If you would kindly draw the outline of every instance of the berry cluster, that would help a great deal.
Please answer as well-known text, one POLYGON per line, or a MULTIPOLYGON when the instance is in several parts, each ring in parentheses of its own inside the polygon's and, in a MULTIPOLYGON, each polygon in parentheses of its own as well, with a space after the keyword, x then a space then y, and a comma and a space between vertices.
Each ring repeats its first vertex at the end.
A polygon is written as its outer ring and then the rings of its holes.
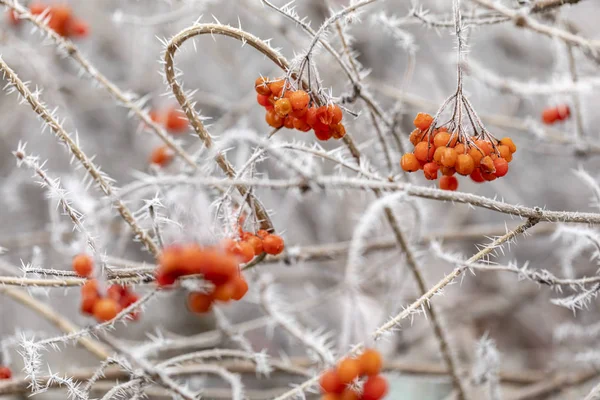
MULTIPOLYGON (((66 37, 85 37, 89 35, 89 27, 87 23, 80 19, 76 18, 73 14, 71 7, 65 4, 58 4, 48 5, 41 3, 33 3, 29 5, 30 14, 39 15, 45 12, 48 18, 48 27, 61 36, 66 37)), ((17 15, 10 9, 8 12, 9 19, 13 25, 17 25, 21 22, 17 15)))
POLYGON ((6 366, 0 366, 0 380, 7 380, 11 378, 12 376, 12 372, 10 368, 6 366))
POLYGON ((323 394, 320 400, 380 400, 385 396, 388 390, 388 385, 387 381, 380 373, 383 363, 382 358, 379 352, 373 349, 367 349, 357 358, 346 358, 339 362, 335 368, 327 371, 321 376, 320 381, 321 390, 323 394), (347 386, 357 379, 363 378, 362 392, 358 392, 347 386))
POLYGON ((473 181, 480 183, 486 181, 492 181, 507 174, 509 162, 513 159, 512 155, 516 150, 516 146, 510 138, 506 137, 499 141, 480 138, 475 136, 462 140, 459 135, 449 133, 446 127, 432 128, 433 117, 424 113, 419 113, 414 120, 415 129, 410 136, 410 140, 414 147, 414 151, 403 155, 401 159, 401 166, 404 171, 413 172, 422 169, 427 180, 437 180, 439 170, 442 175, 439 185, 441 189, 454 190, 458 189, 458 181, 454 174, 469 175, 473 181))
POLYGON ((149 112, 149 115, 152 120, 153 121, 164 126, 170 133, 175 135, 183 133, 188 130, 188 121, 186 116, 181 112, 180 108, 174 106, 161 110, 153 110, 149 112))
POLYGON ((201 274, 206 281, 212 282, 212 289, 207 293, 195 292, 188 295, 188 306, 191 311, 201 313, 209 311, 214 301, 227 302, 231 300, 241 300, 248 290, 248 284, 240 272, 239 263, 247 263, 262 253, 275 255, 281 253, 285 247, 282 237, 261 230, 255 235, 249 232, 241 232, 241 240, 225 239, 220 246, 204 247, 194 244, 182 246, 172 246, 165 249, 159 259, 159 266, 156 273, 156 281, 159 286, 168 286, 174 284, 177 279, 184 276, 201 274))
POLYGON ((542 114, 542 121, 546 124, 550 125, 560 121, 564 121, 570 117, 570 107, 565 104, 553 107, 549 107, 545 109, 542 114))
POLYGON ((345 136, 346 132, 345 126, 341 122, 344 114, 338 105, 331 105, 317 107, 314 103, 311 107, 311 97, 307 92, 301 89, 296 90, 283 78, 271 81, 260 76, 255 82, 255 89, 257 93, 257 102, 266 109, 266 123, 275 128, 285 127, 289 129, 295 129, 303 132, 307 132, 313 129, 317 139, 324 141, 334 138, 339 139, 345 136))
MULTIPOLYGON (((89 279, 81 288, 82 301, 81 306, 81 312, 85 314, 94 316, 98 322, 105 322, 111 320, 117 316, 124 308, 128 307, 139 300, 139 297, 134 293, 130 291, 128 287, 116 284, 111 285, 106 291, 105 296, 101 293, 97 279, 89 279)), ((129 316, 130 319, 135 320, 139 319, 139 312, 132 312, 129 316)))

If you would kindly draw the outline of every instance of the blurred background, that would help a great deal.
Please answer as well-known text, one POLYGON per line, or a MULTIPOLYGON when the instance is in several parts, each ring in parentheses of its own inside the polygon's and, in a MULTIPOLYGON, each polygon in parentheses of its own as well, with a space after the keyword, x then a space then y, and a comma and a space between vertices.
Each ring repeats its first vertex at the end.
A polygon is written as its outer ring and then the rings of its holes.
MULTIPOLYGON (((257 283, 269 274, 278 287, 272 301, 284 305, 305 328, 330 333, 331 349, 340 356, 421 295, 407 268, 404 254, 393 246, 364 253, 355 266, 362 291, 350 301, 343 288, 349 267, 348 248, 359 227, 368 228, 364 239, 390 243, 393 234, 382 217, 367 214, 376 197, 369 191, 332 189, 276 190, 257 186, 253 192, 270 212, 275 227, 286 240, 286 256, 248 270, 251 291, 245 300, 219 307, 220 316, 191 314, 185 307, 186 287, 162 292, 147 303, 138 322, 117 325, 111 335, 133 349, 163 337, 166 342, 222 330, 223 318, 235 325, 263 317, 257 283), (343 250, 334 256, 304 260, 293 257, 304 250, 342 243, 343 250), (343 314, 353 304, 351 332, 344 332, 343 314)), ((597 84, 585 83, 598 75, 598 60, 583 50, 508 22, 493 24, 467 23, 464 90, 490 132, 497 137, 511 136, 518 148, 508 176, 480 185, 463 178, 458 190, 521 205, 571 211, 596 212, 591 184, 578 178, 574 171, 581 167, 598 179, 597 84), (552 126, 542 124, 541 115, 545 108, 569 104, 573 117, 552 126), (584 89, 572 91, 574 77, 584 89)), ((582 292, 576 287, 550 288, 511 272, 469 272, 435 299, 464 378, 472 387, 474 399, 495 399, 475 377, 483 337, 494 341, 503 399, 583 399, 600 377, 588 372, 600 359, 594 351, 598 313, 595 301, 575 313, 550 301, 582 292), (526 391, 562 379, 566 382, 537 397, 526 391), (559 333, 578 330, 582 332, 564 340, 559 333)), ((179 160, 162 169, 150 164, 151 153, 162 143, 153 132, 116 101, 71 58, 25 20, 13 25, 7 15, 0 25, 0 55, 31 89, 41 89, 41 98, 99 167, 127 194, 126 202, 132 210, 143 209, 145 201, 157 197, 162 205, 164 239, 168 244, 227 235, 216 209, 219 194, 210 188, 193 185, 147 185, 143 189, 125 190, 154 177, 169 179, 191 174, 179 160)), ((1 275, 44 279, 44 274, 23 273, 22 266, 70 271, 72 257, 86 245, 48 192, 37 183, 30 168, 18 168, 13 153, 25 141, 27 154, 39 156, 50 177, 57 178, 98 238, 103 253, 113 260, 154 263, 100 192, 86 180, 86 174, 27 104, 20 104, 16 94, 4 93, 0 98, 0 246, 7 250, 0 258, 1 275)), ((67 2, 74 14, 89 25, 89 33, 71 40, 94 68, 134 99, 143 99, 147 111, 159 112, 178 105, 163 75, 164 41, 196 22, 230 24, 266 40, 290 60, 307 49, 311 39, 298 25, 256 0, 74 0, 67 2)), ((456 90, 456 45, 453 27, 437 26, 432 21, 453 22, 451 1, 376 1, 340 21, 344 34, 364 72, 364 86, 389 117, 397 122, 395 131, 406 147, 416 112, 435 113, 443 101, 456 90)), ((271 131, 255 99, 254 82, 258 76, 281 77, 282 73, 267 57, 231 38, 205 35, 185 43, 175 58, 180 78, 218 146, 238 170, 253 156, 256 143, 243 137, 266 139, 271 131)), ((464 204, 413 197, 394 203, 393 209, 416 254, 429 288, 456 267, 431 249, 434 242, 445 252, 469 257, 493 238, 520 224, 520 218, 464 204)), ((443 399, 453 392, 429 319, 417 314, 376 345, 389 363, 390 399, 443 399)), ((542 223, 492 258, 494 262, 547 270, 560 277, 578 278, 597 274, 596 245, 558 224, 542 223)), ((54 324, 0 289, 0 339, 3 344, 2 361, 23 378, 19 342, 22 333, 40 339, 61 333, 54 324)), ((399 148, 389 145, 394 168, 389 169, 364 102, 358 100, 344 105, 358 116, 345 112, 345 127, 379 176, 401 176, 399 148)), ((530 16, 543 23, 598 41, 599 2, 584 0, 530 16)), ((310 366, 305 346, 271 320, 242 334, 256 352, 265 349, 271 356, 310 366)), ((91 326, 94 321, 80 313, 78 288, 27 287, 21 289, 81 327, 91 326)), ((43 351, 43 365, 65 377, 99 365, 99 359, 71 342, 57 350, 43 351)), ((352 95, 352 86, 334 59, 321 48, 313 56, 323 86, 336 98, 352 95)), ((348 4, 348 0, 297 0, 294 10, 316 30, 327 17, 348 4)), ((305 378, 275 374, 266 380, 253 373, 241 373, 244 386, 268 398, 305 378)), ((191 154, 198 155, 199 175, 222 177, 191 128, 172 136, 191 154)), ((314 175, 357 177, 354 173, 304 151, 286 154, 314 175)), ((252 167, 255 178, 285 179, 299 176, 276 157, 264 156, 252 167)), ((277 145, 292 144, 309 148, 317 141, 312 134, 283 129, 272 138, 277 145)), ((463 17, 475 21, 494 13, 462 0, 463 17)), ((351 160, 340 140, 319 143, 335 159, 351 160)), ((190 377, 190 388, 225 387, 221 381, 190 377)), ((497 1, 510 10, 525 10, 537 1, 497 1)), ((326 37, 333 48, 343 52, 338 32, 333 25, 326 37)), ((66 398, 66 392, 54 389, 38 397, 51 399, 66 398)), ((413 174, 411 184, 435 187, 420 174, 413 174)), ((238 347, 226 334, 213 347, 238 347)), ((24 398, 29 393, 15 389, 5 398, 24 398)), ((192 351, 166 347, 164 356, 192 351)), ((136 293, 148 293, 152 285, 135 285, 136 293)), ((152 224, 144 211, 137 214, 148 229, 152 224)), ((104 384, 94 396, 100 399, 111 385, 104 384)), ((211 347, 202 341, 189 349, 211 347)), ((288 1, 271 1, 280 8, 288 1)))

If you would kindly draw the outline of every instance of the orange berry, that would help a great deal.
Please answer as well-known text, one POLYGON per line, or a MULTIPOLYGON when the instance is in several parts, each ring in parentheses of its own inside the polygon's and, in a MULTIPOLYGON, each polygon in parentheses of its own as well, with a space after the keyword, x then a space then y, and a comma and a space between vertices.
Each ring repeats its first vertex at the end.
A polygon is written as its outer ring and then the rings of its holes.
POLYGON ((8 367, 4 366, 0 366, 0 380, 6 380, 11 379, 12 375, 12 371, 8 367))
POLYGON ((410 142, 415 146, 420 142, 423 135, 422 131, 420 129, 416 129, 412 131, 409 138, 410 142))
POLYGON ((360 355, 359 360, 361 367, 361 374, 371 376, 378 374, 382 368, 383 364, 383 360, 380 353, 376 350, 372 349, 367 349, 360 355))
POLYGON ((166 117, 165 127, 172 133, 180 133, 186 131, 188 127, 188 121, 186 115, 179 110, 179 109, 175 107, 171 107, 167 112, 166 117))
POLYGON ((458 186, 458 181, 456 177, 452 176, 443 176, 440 180, 439 185, 440 189, 453 191, 457 190, 458 186))
POLYGON ((445 147, 449 143, 451 136, 448 132, 440 132, 435 135, 434 140, 433 142, 436 147, 445 147))
POLYGON ((497 149, 500 154, 500 156, 508 161, 509 157, 512 161, 512 154, 508 146, 504 145, 500 144, 502 145, 497 146, 497 149))
POLYGON ((436 163, 441 164, 441 162, 442 156, 446 148, 445 146, 441 146, 436 148, 434 154, 433 159, 436 163))
POLYGON ((284 87, 285 83, 286 82, 282 79, 268 84, 270 90, 273 95, 277 97, 280 97, 284 87))
POLYGON ((255 84, 255 89, 258 94, 261 95, 267 96, 267 97, 271 95, 271 90, 266 82, 267 82, 267 79, 263 77, 260 77, 256 79, 255 84))
POLYGON ((231 281, 226 282, 226 283, 216 286, 211 296, 216 300, 224 302, 231 300, 235 292, 235 288, 231 281))
POLYGON ((247 282, 244 277, 240 274, 232 280, 233 292, 231 298, 237 301, 243 298, 244 296, 248 291, 249 287, 247 282))
POLYGON ((203 313, 208 312, 211 308, 214 300, 212 295, 204 293, 194 292, 189 294, 187 298, 187 305, 189 310, 195 313, 203 313))
POLYGON ((120 311, 120 307, 118 303, 114 299, 106 298, 101 298, 94 304, 93 309, 93 314, 96 319, 100 322, 105 322, 114 319, 120 311))
POLYGON ((268 125, 275 128, 281 128, 284 124, 284 118, 283 118, 273 109, 267 111, 265 119, 268 125))
POLYGON ((83 314, 93 315, 93 313, 94 307, 96 303, 100 298, 98 294, 94 293, 95 294, 87 294, 82 297, 82 301, 81 304, 80 309, 83 314))
POLYGON ((355 391, 350 388, 346 388, 339 396, 339 400, 360 400, 361 396, 355 391))
POLYGON ((294 119, 293 117, 293 127, 298 130, 303 132, 307 132, 312 128, 308 124, 304 119, 295 117, 294 119))
POLYGON ((327 108, 328 117, 331 124, 336 125, 334 124, 338 124, 342 121, 343 117, 343 114, 341 108, 337 105, 329 105, 327 108))
POLYGON ((362 400, 379 400, 383 398, 387 394, 388 390, 388 385, 387 381, 384 377, 380 375, 376 375, 368 378, 363 387, 362 400))
POLYGON ((298 91, 291 92, 291 94, 289 98, 291 102, 293 110, 300 110, 304 109, 309 106, 308 105, 310 101, 310 97, 308 93, 303 90, 296 90, 298 91))
POLYGON ((93 259, 89 255, 81 253, 75 256, 72 261, 72 267, 79 277, 90 277, 92 274, 94 266, 93 259))
POLYGON ((270 106, 271 104, 269 100, 269 96, 267 95, 257 94, 257 103, 262 106, 265 107, 270 106))
POLYGON ((517 148, 512 139, 508 137, 505 137, 500 140, 500 144, 508 147, 511 153, 515 153, 517 149, 517 148))
POLYGON ((556 122, 556 121, 560 119, 559 112, 556 106, 551 108, 547 108, 543 110, 542 117, 542 121, 546 124, 552 124, 556 122))
POLYGON ((495 172, 494 161, 490 156, 486 156, 481 159, 480 166, 482 173, 493 173, 495 172))
POLYGON ((460 154, 457 158, 455 165, 456 172, 462 175, 470 175, 473 171, 475 167, 475 164, 473 159, 470 155, 466 154, 460 154))
POLYGON ((322 392, 327 393, 340 393, 344 390, 345 386, 343 382, 340 379, 337 372, 333 369, 329 369, 322 374, 319 381, 322 392))
POLYGON ((455 172, 456 172, 454 167, 447 167, 443 166, 441 167, 440 168, 440 172, 441 172, 443 176, 451 176, 455 174, 455 172))
POLYGON ((87 296, 98 295, 98 281, 95 279, 92 279, 88 280, 83 284, 81 288, 81 292, 82 296, 87 296))
POLYGON ((89 34, 90 29, 88 24, 84 21, 79 19, 72 19, 71 23, 69 25, 69 30, 70 34, 76 37, 87 37, 89 34))
POLYGON ((426 113, 418 113, 413 122, 415 126, 423 131, 427 130, 430 126, 433 121, 433 117, 430 115, 426 113))
POLYGON ((475 140, 475 145, 483 152, 484 156, 490 155, 490 154, 492 151, 492 147, 490 143, 484 140, 479 139, 481 140, 475 140))
POLYGON ((150 158, 150 162, 158 166, 163 167, 170 163, 173 158, 173 154, 167 145, 163 145, 155 148, 152 152, 150 158))
POLYGON ((227 250, 232 254, 238 257, 242 263, 247 263, 254 258, 255 252, 253 246, 247 242, 239 241, 235 242, 234 241, 232 246, 228 246, 227 250))
POLYGON ((258 255, 264 252, 263 247, 262 240, 256 236, 251 234, 248 235, 244 237, 244 241, 245 241, 252 246, 255 255, 258 255))
POLYGON ((343 138, 346 134, 346 130, 344 125, 340 123, 338 124, 332 124, 330 127, 330 131, 334 139, 339 139, 343 138))
POLYGON ((268 231, 264 230, 261 229, 256 232, 256 236, 257 236, 261 239, 263 239, 270 234, 268 231))
POLYGON ((353 358, 344 358, 338 365, 336 370, 339 378, 342 383, 346 384, 351 382, 359 376, 361 371, 361 366, 358 360, 353 358))
POLYGON ((293 117, 290 115, 288 115, 288 116, 284 118, 284 127, 288 129, 293 129, 294 127, 293 123, 294 117, 293 117))
POLYGON ((460 143, 459 143, 455 145, 454 150, 456 151, 457 155, 465 154, 465 150, 466 148, 464 144, 460 143))
POLYGON ((268 254, 275 255, 279 254, 283 251, 285 246, 284 241, 279 235, 270 234, 263 238, 263 247, 264 251, 268 254))
POLYGON ((416 145, 413 153, 418 160, 424 162, 428 161, 433 159, 433 156, 435 152, 435 147, 427 142, 421 142, 416 145))
POLYGON ((476 167, 478 167, 481 161, 481 160, 484 156, 477 148, 473 147, 472 146, 469 150, 468 154, 470 155, 473 160, 476 167))
POLYGON ((407 153, 402 156, 401 161, 401 167, 404 171, 409 172, 414 172, 418 170, 419 170, 419 162, 416 157, 413 153, 407 153))
POLYGON ((292 105, 289 99, 285 98, 284 98, 277 100, 274 105, 275 112, 281 116, 284 117, 288 115, 292 110, 292 105))
POLYGON ((482 176, 481 171, 479 168, 475 168, 471 174, 470 177, 474 182, 481 183, 485 181, 484 177, 482 176))
POLYGON ((423 167, 424 175, 427 180, 436 180, 438 176, 438 171, 439 167, 436 163, 432 162, 428 162, 430 163, 426 163, 423 167))
POLYGON ((502 177, 506 175, 508 171, 508 161, 502 158, 497 158, 499 159, 494 160, 495 174, 498 177, 502 177))
POLYGON ((454 167, 455 164, 457 159, 458 155, 455 149, 453 148, 445 148, 445 149, 441 156, 441 164, 446 167, 454 167))

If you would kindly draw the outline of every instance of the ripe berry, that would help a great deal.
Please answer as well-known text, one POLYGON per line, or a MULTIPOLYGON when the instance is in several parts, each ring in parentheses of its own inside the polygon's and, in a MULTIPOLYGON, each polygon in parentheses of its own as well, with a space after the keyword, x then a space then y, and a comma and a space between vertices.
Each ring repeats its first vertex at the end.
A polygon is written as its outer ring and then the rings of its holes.
POLYGON ((423 167, 424 175, 427 180, 436 180, 438 176, 438 170, 439 168, 437 164, 433 162, 428 162, 430 163, 426 163, 423 167))
POLYGON ((331 393, 326 393, 321 396, 320 400, 340 400, 340 396, 339 394, 331 393))
POLYGON ((237 241, 239 242, 234 242, 232 246, 229 246, 228 251, 235 255, 239 258, 241 262, 246 263, 250 261, 254 258, 255 253, 254 249, 251 244, 241 241, 237 241))
POLYGON ((340 123, 338 124, 332 124, 330 127, 330 131, 334 139, 339 139, 343 138, 346 134, 346 130, 344 125, 340 123))
POLYGON ((424 113, 418 113, 413 122, 415 126, 423 131, 427 130, 430 126, 433 121, 433 117, 431 115, 424 113))
POLYGON ((447 132, 438 132, 434 137, 434 145, 437 147, 447 146, 448 142, 450 141, 451 135, 447 132))
POLYGON ((502 158, 496 158, 498 159, 494 160, 495 174, 498 177, 502 177, 506 175, 508 171, 508 167, 509 167, 507 160, 506 160, 502 158))
POLYGON ((501 145, 497 146, 497 149, 500 154, 500 157, 505 159, 508 162, 512 161, 512 154, 510 151, 509 147, 505 145, 501 145))
POLYGON ((211 296, 216 300, 226 302, 232 299, 234 293, 234 289, 235 289, 231 281, 220 285, 216 286, 211 296))
POLYGON ((482 171, 481 173, 483 178, 487 181, 493 181, 498 178, 497 177, 495 173, 495 172, 490 173, 482 171))
POLYGON ((188 126, 188 121, 185 114, 181 113, 179 109, 175 107, 168 108, 166 115, 166 119, 165 126, 170 132, 175 133, 180 133, 186 130, 188 126))
POLYGON ((171 150, 165 145, 154 148, 152 153, 150 157, 150 163, 163 167, 170 163, 173 157, 171 150))
POLYGON ((326 141, 330 139, 332 137, 332 133, 328 127, 325 127, 325 129, 319 129, 315 128, 314 131, 315 135, 318 139, 322 141, 326 141))
POLYGON ((473 171, 475 167, 474 161, 472 157, 467 154, 459 154, 455 164, 455 168, 456 172, 462 175, 470 175, 473 171))
POLYGON ((256 79, 255 84, 255 89, 258 94, 261 95, 267 96, 271 95, 271 90, 266 82, 267 82, 267 78, 260 77, 256 79))
POLYGON ((0 380, 7 380, 11 378, 12 376, 12 372, 9 367, 4 366, 0 366, 0 380))
POLYGON ((269 84, 269 88, 272 94, 277 97, 281 97, 282 92, 285 85, 285 81, 283 80, 279 80, 269 84))
POLYGON ((517 149, 516 145, 514 143, 511 138, 507 137, 500 139, 500 144, 508 147, 511 153, 515 153, 517 149))
POLYGON ((383 398, 387 394, 388 388, 388 384, 386 379, 380 375, 376 375, 368 378, 363 387, 363 391, 362 400, 379 400, 383 398))
POLYGON ((465 154, 465 150, 466 148, 464 144, 460 143, 459 143, 455 145, 454 149, 457 154, 458 155, 465 154))
POLYGON ((473 181, 477 183, 481 183, 485 181, 481 173, 481 171, 479 168, 475 168, 471 174, 470 177, 473 181))
POLYGON ((338 124, 342 121, 343 117, 343 115, 342 111, 339 106, 335 105, 329 105, 327 108, 328 118, 330 122, 329 123, 333 125, 338 124))
POLYGON ((361 374, 370 376, 377 375, 380 371, 383 365, 383 361, 381 355, 377 350, 371 349, 366 349, 359 358, 359 360, 361 367, 361 374))
POLYGON ((346 388, 339 396, 339 400, 361 400, 362 398, 358 393, 350 388, 346 388))
POLYGON ((89 279, 91 280, 88 280, 83 284, 81 288, 81 292, 82 296, 93 295, 97 295, 98 293, 98 284, 97 280, 93 279, 89 279))
POLYGON ((307 132, 311 129, 310 125, 307 123, 305 119, 299 118, 294 118, 293 121, 293 127, 298 130, 303 132, 307 132))
POLYGON ((443 176, 451 176, 455 174, 455 172, 456 172, 454 167, 449 167, 443 166, 440 168, 440 172, 441 172, 443 176))
POLYGON ((551 108, 545 108, 542 114, 542 121, 546 124, 552 124, 558 120, 560 118, 558 110, 555 106, 551 108))
POLYGON ((208 294, 202 293, 194 293, 189 293, 187 300, 187 305, 189 310, 195 313, 203 313, 208 312, 211 308, 213 301, 213 296, 208 294))
POLYGON ((351 382, 359 376, 361 371, 361 365, 357 359, 349 358, 344 358, 338 365, 336 370, 339 378, 342 383, 346 384, 351 382))
POLYGON ((77 37, 87 37, 89 34, 90 29, 88 24, 84 21, 79 19, 73 19, 69 25, 69 31, 70 35, 77 37))
POLYGON ((570 117, 570 109, 568 105, 564 105, 564 104, 556 107, 558 118, 558 119, 562 121, 570 117))
POLYGON ((41 3, 32 3, 29 5, 30 13, 34 15, 38 15, 44 12, 50 6, 45 5, 41 3))
POLYGON ((435 152, 435 147, 427 142, 419 142, 415 147, 413 152, 417 160, 424 162, 431 160, 433 160, 433 156, 435 152))
POLYGON ((454 167, 457 160, 458 155, 454 148, 445 148, 445 149, 441 156, 441 164, 446 167, 454 167))
POLYGON ((257 103, 262 106, 265 107, 266 107, 272 104, 270 102, 269 100, 269 96, 267 95, 257 94, 257 103))
POLYGON ((254 253, 254 255, 258 255, 264 252, 263 247, 262 240, 256 236, 254 235, 250 234, 243 237, 243 240, 247 242, 250 246, 252 246, 254 253))
POLYGON ((416 129, 412 131, 409 138, 410 142, 415 146, 420 142, 423 135, 423 134, 420 129, 416 129))
POLYGON ((244 296, 248 291, 249 287, 247 282, 241 274, 232 279, 233 292, 231 298, 237 301, 243 298, 244 296))
POLYGON ((115 300, 108 298, 100 298, 95 304, 93 308, 93 314, 96 319, 100 322, 105 322, 111 320, 116 317, 120 310, 120 306, 115 300))
POLYGON ((490 154, 492 151, 492 147, 490 143, 484 140, 479 139, 481 140, 475 140, 475 145, 483 152, 484 156, 490 155, 490 154))
POLYGON ((284 123, 284 119, 273 109, 267 111, 265 119, 268 124, 272 127, 276 128, 280 128, 282 127, 284 123))
POLYGON ((82 297, 82 299, 80 309, 83 314, 92 315, 93 315, 94 307, 96 303, 100 298, 98 294, 87 294, 82 297))
POLYGON ((290 115, 289 115, 284 118, 284 127, 288 129, 293 129, 294 127, 293 123, 294 117, 293 117, 290 115))
POLYGON ((456 177, 452 176, 442 176, 439 183, 440 189, 453 191, 457 190, 458 186, 458 181, 456 177))
POLYGON ((471 147, 469 150, 468 154, 470 155, 474 162, 475 167, 477 168, 479 165, 481 161, 481 160, 484 156, 481 151, 474 147, 471 147))
POLYGON ((274 105, 275 111, 279 115, 283 117, 287 116, 292 110, 292 106, 290 100, 286 98, 284 98, 277 100, 274 105))
POLYGON ((279 254, 283 251, 285 246, 284 241, 279 235, 270 234, 263 238, 263 247, 264 251, 268 254, 275 255, 279 254))
POLYGON ((494 173, 495 171, 494 162, 490 156, 485 156, 485 157, 481 159, 480 166, 482 173, 494 173))
POLYGON ((289 98, 292 105, 293 110, 300 110, 305 109, 308 105, 310 101, 310 97, 308 93, 303 90, 298 90, 291 93, 289 98))
POLYGON ((340 393, 344 390, 345 386, 343 382, 340 379, 336 371, 331 369, 323 373, 320 378, 320 385, 322 392, 327 393, 340 393))
POLYGON ((94 265, 93 260, 89 255, 81 253, 75 256, 72 261, 72 267, 79 277, 90 277, 92 274, 94 265))
POLYGON ((419 162, 416 157, 413 153, 407 153, 402 156, 401 161, 401 166, 404 171, 409 172, 414 172, 418 170, 419 170, 419 162))
POLYGON ((268 231, 264 230, 261 229, 256 232, 256 236, 257 236, 261 239, 263 239, 270 234, 268 231))

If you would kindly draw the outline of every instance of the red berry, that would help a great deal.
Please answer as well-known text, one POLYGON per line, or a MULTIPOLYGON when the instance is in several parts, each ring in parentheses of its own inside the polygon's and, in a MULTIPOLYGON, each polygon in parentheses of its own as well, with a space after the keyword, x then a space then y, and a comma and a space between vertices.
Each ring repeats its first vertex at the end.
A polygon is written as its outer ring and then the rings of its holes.
POLYGON ((173 157, 172 153, 168 146, 164 145, 158 147, 154 149, 150 157, 150 163, 163 167, 170 163, 173 157))
POLYGON ((473 181, 479 183, 481 183, 485 181, 481 173, 481 171, 479 168, 475 168, 471 174, 470 176, 473 181))
POLYGON ((263 238, 263 247, 264 251, 268 254, 275 255, 279 254, 283 251, 285 246, 284 241, 279 235, 270 234, 263 238))
POLYGON ((331 369, 326 371, 321 375, 320 379, 320 383, 321 389, 323 393, 340 393, 344 390, 345 386, 343 382, 340 379, 336 371, 331 369))
POLYGON ((560 118, 558 109, 555 107, 551 107, 553 108, 545 108, 542 114, 542 119, 545 124, 552 124, 559 120, 560 118))
POLYGON ((457 190, 458 186, 458 181, 456 177, 452 176, 442 176, 439 183, 440 189, 453 191, 457 190))
POLYGON ((70 34, 76 37, 87 37, 89 34, 89 30, 90 32, 89 26, 85 21, 78 19, 73 19, 70 24, 70 34))
POLYGON ((93 314, 96 319, 100 322, 105 322, 114 319, 120 311, 120 307, 118 303, 114 299, 106 298, 100 298, 95 304, 93 308, 93 314))
POLYGON ((284 118, 283 118, 273 109, 267 111, 265 119, 268 124, 272 127, 277 128, 281 128, 284 124, 284 118))
POLYGON ((498 177, 502 177, 506 175, 508 171, 509 166, 507 161, 505 159, 501 158, 497 158, 497 159, 493 161, 495 169, 495 175, 498 177))
POLYGON ((423 167, 424 174, 426 179, 431 180, 436 180, 438 177, 438 171, 439 167, 436 163, 432 162, 428 162, 430 163, 426 163, 423 167))
POLYGON ((4 366, 0 366, 0 380, 7 380, 11 378, 12 376, 12 372, 9 367, 4 366))
POLYGON ((310 97, 308 93, 303 90, 298 90, 291 93, 289 98, 294 111, 299 110, 305 109, 308 105, 310 101, 310 97))
POLYGON ((213 300, 214 300, 212 295, 203 293, 189 293, 187 300, 187 305, 190 311, 197 313, 204 313, 210 310, 212 306, 213 300))
POLYGON ((379 400, 383 398, 387 394, 388 388, 388 384, 386 379, 380 375, 376 375, 368 378, 363 387, 363 391, 362 400, 379 400))
POLYGON ((75 272, 81 277, 90 277, 92 274, 94 266, 93 259, 89 255, 81 253, 75 256, 72 261, 72 267, 75 272))
POLYGON ((336 370, 338 376, 342 383, 346 384, 351 382, 359 376, 361 371, 361 365, 357 359, 349 358, 344 358, 338 365, 336 370))
POLYGON ((267 96, 267 97, 271 95, 271 90, 266 82, 268 80, 262 77, 260 77, 256 79, 255 84, 255 89, 258 94, 261 95, 267 96))

